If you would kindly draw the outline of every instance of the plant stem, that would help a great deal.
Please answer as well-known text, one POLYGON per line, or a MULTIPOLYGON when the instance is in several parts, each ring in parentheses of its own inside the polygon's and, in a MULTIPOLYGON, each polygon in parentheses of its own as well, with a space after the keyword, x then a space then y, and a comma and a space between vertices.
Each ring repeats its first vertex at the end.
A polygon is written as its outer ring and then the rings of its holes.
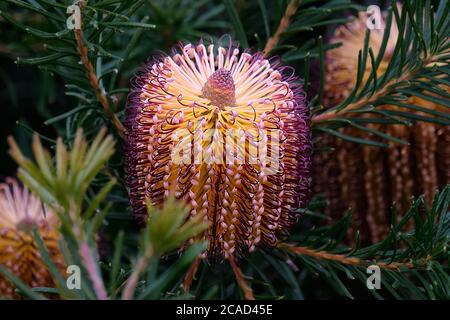
POLYGON ((240 287, 244 293, 245 298, 248 300, 255 300, 252 289, 251 288, 247 283, 244 277, 242 270, 238 267, 234 256, 231 255, 228 259, 235 275, 237 281, 240 287))
POLYGON ((283 249, 295 254, 314 257, 315 258, 323 260, 330 260, 338 262, 342 264, 360 266, 376 265, 382 268, 392 270, 396 270, 403 267, 410 269, 415 267, 411 262, 393 262, 389 263, 372 261, 362 260, 362 259, 341 254, 335 254, 324 251, 316 250, 311 248, 291 245, 292 244, 280 243, 279 248, 283 249))
POLYGON ((280 40, 281 34, 285 32, 289 26, 291 18, 296 12, 300 4, 301 0, 291 0, 288 5, 277 29, 273 36, 269 38, 267 42, 263 51, 266 57, 276 46, 280 40))
POLYGON ((337 114, 335 108, 331 108, 320 114, 316 115, 312 117, 312 124, 314 125, 320 122, 331 120, 351 111, 355 110, 374 103, 379 99, 388 95, 392 93, 392 86, 398 83, 412 79, 423 67, 428 65, 434 63, 436 57, 429 57, 428 59, 424 60, 421 66, 415 70, 404 73, 401 77, 393 79, 387 82, 383 87, 370 97, 365 97, 355 102, 348 104, 342 111, 344 112, 337 114))
POLYGON ((137 286, 140 275, 144 272, 148 265, 150 260, 153 256, 154 250, 150 245, 146 250, 143 256, 141 256, 138 260, 132 273, 128 279, 124 290, 122 296, 122 300, 129 300, 133 299, 134 293, 137 286))
POLYGON ((103 283, 103 281, 97 269, 95 261, 92 253, 88 244, 85 241, 80 244, 79 253, 83 260, 86 269, 92 282, 94 290, 99 300, 106 300, 108 297, 105 289, 103 283))
POLYGON ((189 293, 190 289, 190 287, 196 274, 201 261, 201 258, 197 257, 191 265, 184 279, 183 284, 183 288, 186 293, 189 293))
MULTIPOLYGON (((126 132, 125 128, 118 118, 112 110, 110 106, 104 90, 100 85, 94 68, 92 64, 89 59, 88 50, 83 40, 83 34, 82 27, 79 29, 74 29, 74 32, 77 46, 77 50, 80 56, 82 62, 85 68, 91 87, 95 93, 97 98, 104 110, 106 114, 118 131, 121 137, 124 138, 126 132)), ((81 10, 85 2, 80 2, 80 8, 81 10)))

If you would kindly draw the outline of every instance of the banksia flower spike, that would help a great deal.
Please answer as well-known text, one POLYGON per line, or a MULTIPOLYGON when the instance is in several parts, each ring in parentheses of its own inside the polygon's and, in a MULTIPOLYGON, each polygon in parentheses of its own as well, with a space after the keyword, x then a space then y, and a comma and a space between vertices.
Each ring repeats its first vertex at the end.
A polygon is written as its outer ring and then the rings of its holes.
POLYGON ((179 51, 174 51, 172 55, 153 59, 132 81, 132 91, 129 96, 126 124, 128 133, 126 149, 126 162, 130 199, 135 215, 140 218, 146 218, 146 198, 154 205, 161 205, 171 192, 179 199, 186 201, 191 207, 191 216, 202 215, 210 226, 202 238, 209 240, 209 255, 229 257, 239 252, 251 251, 257 246, 275 246, 280 233, 285 231, 296 222, 296 214, 293 210, 305 205, 309 195, 311 143, 308 111, 302 87, 290 68, 282 66, 277 59, 265 59, 262 53, 241 52, 228 37, 229 41, 225 46, 204 43, 181 45, 179 51))
MULTIPOLYGON (((393 137, 407 141, 409 145, 389 141, 389 148, 385 149, 351 143, 331 136, 325 137, 321 142, 321 146, 333 147, 336 151, 319 154, 315 157, 314 187, 315 191, 324 193, 329 202, 328 213, 338 219, 351 207, 355 222, 362 235, 363 239, 378 243, 387 233, 391 224, 390 213, 391 204, 395 203, 399 218, 410 207, 410 196, 424 194, 430 204, 437 189, 450 182, 447 166, 450 147, 448 140, 448 128, 437 124, 420 122, 413 126, 395 125, 369 124, 370 128, 383 132, 393 137)), ((331 42, 339 42, 343 45, 326 53, 326 75, 324 89, 324 103, 328 108, 338 104, 348 96, 354 87, 357 75, 358 53, 362 48, 367 28, 365 13, 360 13, 359 17, 352 22, 337 28, 331 42)), ((377 77, 381 77, 387 69, 399 36, 396 22, 393 18, 389 37, 383 57, 377 70, 377 77)), ((370 32, 369 44, 376 57, 379 53, 383 38, 384 30, 375 29, 370 32)), ((444 107, 416 97, 410 97, 408 103, 432 110, 444 111, 444 107)), ((340 129, 347 135, 370 139, 375 139, 367 133, 351 127, 340 129)), ((367 63, 363 79, 364 83, 372 72, 372 63, 367 63)), ((384 105, 380 109, 402 111, 400 106, 384 105)), ((374 116, 365 114, 365 117, 374 116)))
MULTIPOLYGON (((62 256, 58 248, 58 223, 56 217, 47 209, 43 205, 39 199, 25 188, 19 185, 18 181, 10 180, 6 183, 0 184, 0 265, 4 266, 17 277, 26 284, 32 287, 50 287, 54 286, 53 280, 42 259, 32 234, 32 230, 36 228, 43 240, 56 266, 62 269, 64 265, 62 256)), ((15 286, 2 276, 0 276, 0 297, 5 296, 14 297, 15 286)))
MULTIPOLYGON (((329 43, 342 43, 339 47, 326 52, 324 99, 325 106, 331 106, 344 100, 350 94, 354 87, 357 75, 358 63, 358 53, 362 48, 367 28, 366 23, 367 17, 365 12, 360 12, 357 18, 350 23, 338 27, 331 38, 329 43)), ((390 33, 383 57, 377 70, 378 75, 382 75, 387 68, 395 47, 398 37, 398 28, 393 18, 390 33)), ((369 46, 373 51, 374 55, 377 56, 380 50, 383 41, 384 29, 375 29, 370 31, 369 46)), ((364 84, 371 73, 371 63, 366 63, 366 68, 363 82, 364 84)))

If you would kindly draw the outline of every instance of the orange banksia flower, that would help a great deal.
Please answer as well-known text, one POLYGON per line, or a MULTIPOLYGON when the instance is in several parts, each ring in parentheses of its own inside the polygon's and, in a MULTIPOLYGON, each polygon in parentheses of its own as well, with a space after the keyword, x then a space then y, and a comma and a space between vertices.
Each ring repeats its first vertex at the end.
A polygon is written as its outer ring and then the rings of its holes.
POLYGON ((209 223, 210 227, 203 237, 209 240, 209 253, 227 257, 235 253, 254 249, 257 245, 274 246, 277 241, 277 236, 295 223, 297 214, 294 210, 305 205, 309 194, 311 157, 311 145, 309 115, 302 87, 290 68, 282 66, 277 59, 267 59, 260 53, 241 52, 230 40, 225 46, 204 43, 183 45, 170 56, 163 56, 149 62, 132 81, 132 91, 129 96, 126 124, 128 133, 126 149, 126 165, 130 199, 135 215, 142 219, 146 217, 146 200, 155 205, 160 205, 171 193, 191 206, 191 216, 202 215, 209 223))
MULTIPOLYGON (((358 18, 348 24, 340 26, 335 30, 333 36, 330 40, 331 43, 342 43, 339 47, 326 52, 325 72, 324 93, 325 93, 324 102, 327 106, 331 106, 342 101, 349 96, 355 85, 357 75, 358 63, 358 54, 364 44, 365 35, 367 30, 366 21, 367 17, 365 12, 360 12, 358 18)), ((398 28, 393 18, 390 33, 383 57, 377 70, 379 76, 383 74, 387 68, 395 47, 398 37, 398 28)), ((383 41, 384 29, 375 29, 370 31, 369 46, 373 51, 375 57, 378 55, 383 41)), ((372 65, 367 61, 362 83, 365 83, 371 73, 372 65)))
MULTIPOLYGON (((19 185, 17 181, 11 180, 6 183, 0 184, 0 265, 4 266, 11 272, 26 284, 32 287, 53 287, 54 285, 52 278, 41 257, 38 249, 31 232, 36 227, 45 244, 56 266, 62 269, 64 265, 63 258, 58 248, 58 242, 59 234, 57 230, 58 224, 56 217, 47 209, 43 205, 39 199, 25 188, 19 185)), ((15 297, 14 291, 16 287, 0 274, 0 296, 15 297)))
MULTIPOLYGON (((335 151, 318 154, 315 158, 314 187, 315 191, 324 193, 330 204, 327 209, 329 215, 339 218, 351 207, 357 229, 362 231, 362 239, 379 242, 387 233, 391 224, 390 207, 395 202, 399 219, 410 206, 410 196, 424 194, 430 204, 437 189, 450 182, 448 167, 450 149, 448 128, 437 124, 420 122, 413 126, 395 125, 369 124, 368 127, 408 142, 409 145, 388 141, 389 148, 385 149, 364 145, 360 145, 329 136, 320 141, 320 147, 333 147, 335 151)), ((359 17, 349 24, 338 27, 335 31, 331 42, 341 42, 341 46, 326 53, 326 74, 324 88, 324 103, 328 108, 345 100, 354 87, 357 75, 358 53, 363 47, 366 29, 366 13, 360 13, 359 17)), ((378 79, 386 71, 392 56, 398 37, 398 27, 393 18, 388 42, 377 72, 378 79)), ((376 58, 381 47, 384 31, 375 29, 370 32, 369 44, 376 58)), ((444 111, 444 107, 416 97, 411 97, 403 103, 418 105, 427 109, 444 111)), ((373 140, 375 137, 352 127, 340 129, 347 135, 373 140)), ((371 73, 372 64, 368 61, 363 78, 364 84, 371 73)), ((379 109, 405 111, 401 107, 390 105, 378 106, 379 109)), ((363 117, 376 117, 365 113, 363 117)))

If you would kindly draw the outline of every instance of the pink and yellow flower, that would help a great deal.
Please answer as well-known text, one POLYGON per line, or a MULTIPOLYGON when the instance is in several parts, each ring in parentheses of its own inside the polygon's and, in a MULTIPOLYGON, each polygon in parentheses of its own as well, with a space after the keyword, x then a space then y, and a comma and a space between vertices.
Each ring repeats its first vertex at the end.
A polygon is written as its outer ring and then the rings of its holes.
MULTIPOLYGON (((0 184, 0 265, 4 266, 17 277, 21 279, 24 283, 32 287, 52 287, 54 284, 51 276, 40 256, 40 254, 31 232, 34 229, 38 230, 54 262, 58 267, 63 268, 64 264, 62 256, 59 250, 58 243, 59 234, 57 230, 58 226, 58 221, 51 211, 44 207, 39 199, 16 181, 11 179, 6 183, 0 184)), ((16 297, 14 292, 15 286, 5 278, 0 275, 0 296, 16 297)))
POLYGON ((132 81, 132 91, 129 97, 126 124, 128 132, 126 151, 126 163, 130 200, 135 214, 140 218, 146 218, 146 200, 155 205, 160 205, 171 193, 191 205, 191 215, 201 215, 209 222, 210 227, 203 237, 209 240, 209 254, 222 254, 226 257, 247 250, 253 250, 257 245, 274 246, 277 242, 277 236, 295 223, 297 214, 294 210, 305 205, 309 195, 311 156, 311 143, 308 110, 301 85, 290 68, 282 66, 277 59, 267 59, 260 53, 241 52, 238 47, 232 44, 230 40, 226 46, 200 43, 183 45, 170 56, 157 58, 148 63, 132 81), (184 151, 183 161, 177 161, 179 149, 184 151))

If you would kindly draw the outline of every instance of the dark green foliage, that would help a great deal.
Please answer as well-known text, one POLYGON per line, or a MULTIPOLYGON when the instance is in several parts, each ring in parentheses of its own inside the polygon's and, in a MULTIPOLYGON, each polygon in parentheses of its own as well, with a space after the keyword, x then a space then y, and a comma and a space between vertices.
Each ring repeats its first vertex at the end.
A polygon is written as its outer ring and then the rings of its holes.
MULTIPOLYGON (((131 275, 137 272, 138 280, 133 296, 140 299, 195 298, 244 298, 227 263, 201 264, 189 296, 182 291, 181 285, 187 269, 204 247, 202 243, 191 246, 181 256, 174 251, 189 237, 204 228, 203 224, 181 223, 187 213, 183 205, 173 202, 155 215, 170 221, 155 220, 144 230, 138 231, 132 219, 123 180, 122 139, 111 122, 105 106, 119 119, 123 119, 129 79, 147 58, 159 50, 166 52, 179 41, 198 41, 199 37, 216 38, 229 33, 245 47, 261 50, 276 31, 289 2, 285 0, 214 0, 106 0, 86 1, 82 13, 82 40, 98 81, 98 93, 92 86, 81 58, 74 31, 67 29, 67 8, 74 1, 38 0, 8 0, 0 2, 1 52, 3 59, 16 61, 19 73, 30 66, 40 68, 39 78, 30 84, 39 90, 31 99, 45 125, 20 121, 15 131, 21 146, 29 145, 30 133, 37 131, 52 151, 45 153, 36 137, 34 143, 34 154, 37 165, 25 158, 32 150, 23 146, 25 157, 16 148, 13 154, 20 167, 19 174, 24 183, 56 210, 62 222, 63 252, 69 264, 84 265, 78 249, 84 240, 91 249, 98 277, 102 278, 108 298, 120 298, 131 275), (95 239, 100 229, 108 248, 106 255, 101 257, 95 239), (105 126, 112 135, 97 135, 99 128, 105 126), (79 151, 80 145, 92 147, 86 155, 79 151), (79 225, 82 236, 73 234, 73 225, 79 225), (171 230, 169 224, 178 220, 177 230, 171 230), (142 260, 146 268, 141 270, 136 266, 142 260), (168 239, 163 230, 175 232, 168 239), (79 150, 69 155, 67 150, 79 150), (99 99, 99 92, 106 100, 99 99)), ((308 90, 316 76, 320 80, 316 96, 310 96, 311 114, 318 120, 313 123, 314 139, 330 134, 349 141, 383 147, 389 141, 403 141, 366 126, 374 122, 411 125, 419 120, 449 125, 449 113, 426 109, 407 102, 412 95, 449 108, 449 94, 441 85, 449 86, 450 30, 450 1, 403 1, 404 10, 399 13, 394 0, 388 13, 387 26, 396 18, 402 31, 387 71, 380 77, 375 76, 382 54, 376 56, 366 42, 359 54, 359 70, 355 89, 345 101, 325 111, 322 105, 325 51, 340 45, 325 41, 331 29, 350 20, 353 14, 368 7, 360 1, 341 0, 325 1, 303 0, 271 53, 280 56, 284 63, 294 66, 308 90), (349 125, 371 134, 373 140, 346 135, 337 129, 349 125), (401 111, 378 110, 379 106, 387 103, 401 107, 401 111), (367 64, 374 70, 365 83, 361 79, 367 64), (412 76, 400 82, 395 80, 406 73, 412 76), (354 117, 355 113, 379 116, 354 117), (318 72, 311 69, 314 62, 318 62, 318 72), (388 94, 376 95, 384 89, 388 94)), ((445 299, 450 297, 449 257, 450 217, 448 209, 450 191, 448 187, 436 194, 432 208, 427 208, 422 197, 412 200, 410 210, 400 221, 393 224, 387 239, 369 246, 349 248, 343 240, 352 222, 350 216, 323 228, 322 202, 312 200, 298 226, 284 242, 323 252, 356 258, 362 262, 354 265, 312 255, 296 255, 282 247, 270 250, 259 250, 239 262, 258 298, 278 299, 331 298, 337 294, 351 298, 390 298, 445 299), (410 267, 382 268, 382 290, 367 290, 365 283, 367 277, 366 268, 372 261, 379 263, 406 263, 410 267), (404 233, 402 227, 411 219, 416 229, 404 233)), ((58 293, 66 298, 94 299, 99 297, 90 279, 83 279, 83 290, 67 293, 62 275, 53 266, 36 234, 44 259, 57 281, 57 288, 28 288, 0 265, 0 272, 13 281, 22 295, 34 299, 44 298, 43 293, 58 293)), ((25 95, 23 87, 15 88, 9 73, 0 71, 2 100, 14 107, 25 95)))

